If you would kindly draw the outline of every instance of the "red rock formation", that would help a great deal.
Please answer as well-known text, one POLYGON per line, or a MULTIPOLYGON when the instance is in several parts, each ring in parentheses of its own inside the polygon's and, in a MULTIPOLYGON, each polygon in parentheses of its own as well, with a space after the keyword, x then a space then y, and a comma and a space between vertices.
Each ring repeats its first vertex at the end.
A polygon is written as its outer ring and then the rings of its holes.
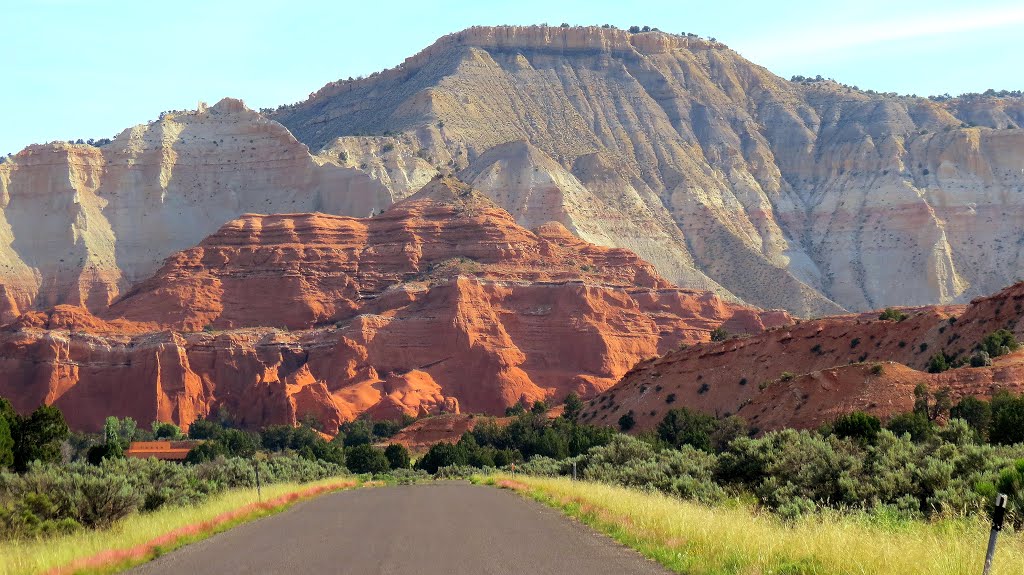
POLYGON ((725 302, 712 294, 675 288, 631 252, 586 244, 557 224, 542 226, 534 233, 516 225, 511 216, 454 180, 438 180, 416 196, 369 220, 316 214, 248 215, 230 223, 196 247, 170 257, 156 275, 138 285, 96 319, 78 307, 25 315, 0 334, 0 395, 9 396, 24 411, 43 401, 61 406, 73 427, 97 429, 106 415, 129 415, 141 421, 163 419, 185 425, 224 406, 244 426, 293 422, 307 414, 317 415, 329 429, 364 412, 380 418, 464 411, 498 413, 519 400, 560 399, 571 390, 588 397, 609 387, 638 361, 684 344, 705 341, 719 324, 735 332, 753 332, 791 322, 786 312, 763 312, 725 302))
POLYGON ((1024 334, 1024 283, 1018 283, 992 296, 976 300, 969 306, 930 307, 904 310, 909 316, 904 321, 879 320, 879 312, 806 321, 766 331, 751 337, 697 345, 637 365, 620 383, 592 400, 581 415, 583 421, 613 425, 622 414, 633 410, 638 430, 651 429, 670 408, 685 406, 720 415, 739 414, 762 430, 786 427, 815 427, 849 411, 863 410, 885 418, 913 407, 913 387, 922 382, 934 390, 950 386, 954 400, 967 395, 988 396, 998 389, 1024 391, 1024 351, 997 358, 992 366, 976 368, 964 367, 939 374, 924 373, 932 356, 940 352, 964 358, 971 355, 984 337, 999 329, 1011 329, 1020 340, 1024 334))

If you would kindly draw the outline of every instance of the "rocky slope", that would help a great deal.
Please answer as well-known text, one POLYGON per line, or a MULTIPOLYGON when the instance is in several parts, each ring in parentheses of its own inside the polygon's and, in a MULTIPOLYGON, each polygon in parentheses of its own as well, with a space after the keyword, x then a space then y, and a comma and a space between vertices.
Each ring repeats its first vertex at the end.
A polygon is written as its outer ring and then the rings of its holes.
POLYGON ((282 107, 271 116, 325 156, 363 167, 399 197, 412 192, 431 167, 456 170, 526 225, 553 218, 589 242, 631 248, 680 286, 712 289, 767 308, 783 307, 804 316, 888 306, 965 302, 1013 282, 1020 267, 1024 209, 1024 100, 983 97, 941 102, 868 93, 829 82, 789 82, 748 61, 718 42, 655 32, 632 34, 612 28, 476 27, 443 38, 397 67, 361 80, 332 82, 300 104, 282 107))
POLYGON ((371 219, 314 214, 246 215, 229 223, 195 247, 175 254, 149 279, 142 282, 97 317, 80 308, 66 307, 23 315, 0 332, 0 396, 11 397, 18 409, 29 409, 42 401, 63 407, 73 427, 96 428, 107 414, 129 415, 141 421, 160 419, 185 424, 224 407, 246 427, 294 421, 311 412, 331 428, 363 412, 375 417, 460 411, 498 413, 519 400, 559 400, 572 389, 587 398, 611 386, 638 361, 686 343, 704 342, 719 324, 738 332, 754 332, 791 322, 786 312, 763 312, 723 301, 712 294, 675 288, 649 265, 627 250, 598 247, 575 238, 559 224, 547 224, 532 232, 516 224, 513 217, 458 180, 437 179, 414 196, 371 219))
POLYGON ((937 353, 963 357, 971 355, 986 335, 1003 328, 1012 331, 1019 340, 1024 339, 1024 283, 1015 284, 992 296, 976 300, 969 305, 909 309, 907 320, 881 320, 878 313, 834 317, 796 323, 752 336, 684 348, 636 365, 621 382, 590 402, 581 417, 585 421, 612 425, 626 412, 633 411, 640 430, 652 428, 670 408, 684 406, 723 416, 737 413, 761 429, 817 426, 845 413, 859 409, 884 418, 913 408, 913 387, 922 382, 934 390, 950 386, 954 400, 967 395, 987 396, 999 389, 1024 392, 1024 350, 996 358, 990 367, 964 367, 935 374, 926 373, 931 357, 937 353))
POLYGON ((315 157, 282 126, 245 108, 240 101, 226 99, 214 106, 191 112, 164 113, 159 121, 128 129, 104 147, 58 143, 28 147, 0 166, 0 321, 9 321, 22 312, 63 304, 81 305, 100 311, 136 282, 150 276, 166 256, 193 245, 242 213, 311 211, 366 216, 391 204, 393 197, 382 185, 361 171, 324 163, 315 157))

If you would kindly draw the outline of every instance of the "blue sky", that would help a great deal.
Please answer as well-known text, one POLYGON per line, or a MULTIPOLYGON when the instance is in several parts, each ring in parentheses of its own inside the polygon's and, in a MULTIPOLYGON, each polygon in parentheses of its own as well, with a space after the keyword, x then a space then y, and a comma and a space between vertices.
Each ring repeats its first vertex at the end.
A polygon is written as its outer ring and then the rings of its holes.
POLYGON ((1024 28, 1024 6, 1018 1, 978 0, 970 4, 945 0, 890 2, 878 0, 826 3, 801 0, 785 2, 630 1, 478 0, 359 2, 340 0, 321 1, 221 0, 160 2, 156 0, 11 0, 0 4, 0 153, 14 152, 31 143, 62 139, 111 137, 126 127, 153 119, 163 110, 194 108, 200 99, 211 103, 225 96, 241 97, 254 109, 298 101, 328 82, 393 66, 445 34, 474 25, 549 23, 644 25, 714 37, 781 76, 821 74, 862 88, 922 95, 998 89, 1024 89, 1021 32, 1024 28))

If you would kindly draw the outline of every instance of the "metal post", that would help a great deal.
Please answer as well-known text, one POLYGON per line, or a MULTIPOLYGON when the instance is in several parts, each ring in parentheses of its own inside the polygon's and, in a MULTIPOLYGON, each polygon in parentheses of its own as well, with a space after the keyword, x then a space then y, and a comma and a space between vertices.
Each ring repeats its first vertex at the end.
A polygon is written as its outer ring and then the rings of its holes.
POLYGON ((573 468, 572 477, 573 481, 577 481, 577 462, 573 460, 573 468))
POLYGON ((984 566, 983 575, 989 575, 990 573, 995 552, 999 532, 1002 530, 1005 514, 1007 499, 1006 494, 998 494, 995 503, 995 508, 993 513, 992 526, 984 566))
POLYGON ((512 476, 514 479, 515 475, 515 463, 513 462, 511 464, 511 468, 512 476))
POLYGON ((258 494, 258 500, 261 504, 262 501, 261 486, 259 471, 259 464, 258 460, 253 460, 255 471, 256 483, 258 494))

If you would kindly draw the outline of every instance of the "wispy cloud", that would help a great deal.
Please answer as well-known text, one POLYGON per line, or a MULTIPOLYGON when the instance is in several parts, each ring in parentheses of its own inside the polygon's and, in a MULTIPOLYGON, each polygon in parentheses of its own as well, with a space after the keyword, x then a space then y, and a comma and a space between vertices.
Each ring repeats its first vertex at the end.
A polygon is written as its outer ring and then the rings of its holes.
POLYGON ((990 29, 1024 24, 1024 6, 1003 6, 960 10, 929 14, 925 13, 893 20, 861 21, 846 23, 836 26, 820 25, 814 29, 800 32, 792 31, 770 38, 760 38, 747 48, 762 58, 773 58, 800 55, 805 55, 810 51, 821 53, 874 45, 903 40, 990 29))

